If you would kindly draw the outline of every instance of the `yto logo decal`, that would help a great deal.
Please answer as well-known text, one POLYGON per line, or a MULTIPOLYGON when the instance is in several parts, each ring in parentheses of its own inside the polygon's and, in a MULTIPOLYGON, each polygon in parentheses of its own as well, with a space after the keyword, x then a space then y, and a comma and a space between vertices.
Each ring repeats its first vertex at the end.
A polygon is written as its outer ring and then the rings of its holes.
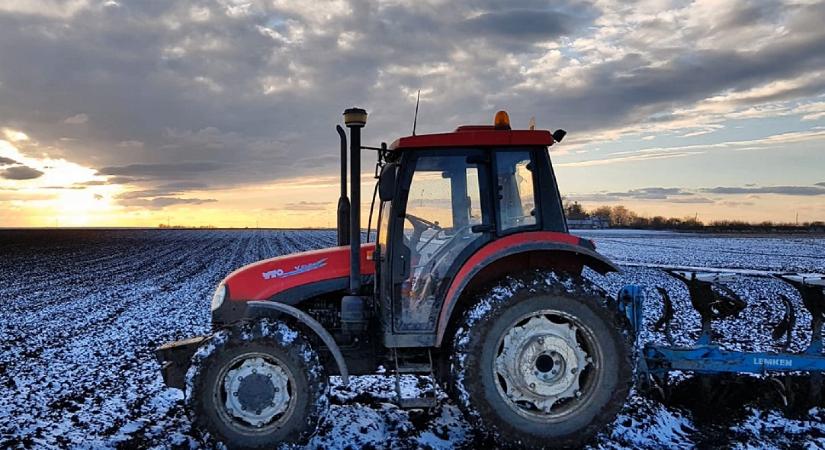
POLYGON ((304 273, 326 266, 327 257, 315 262, 295 266, 293 270, 289 271, 285 271, 284 269, 276 269, 262 273, 263 278, 266 280, 281 278, 285 278, 304 273))

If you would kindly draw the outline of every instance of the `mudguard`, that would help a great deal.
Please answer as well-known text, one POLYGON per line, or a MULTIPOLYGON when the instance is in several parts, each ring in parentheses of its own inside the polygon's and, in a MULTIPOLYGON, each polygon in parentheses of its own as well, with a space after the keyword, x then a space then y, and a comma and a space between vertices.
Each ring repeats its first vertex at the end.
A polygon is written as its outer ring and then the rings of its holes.
POLYGON ((440 346, 447 328, 452 313, 461 295, 477 274, 495 262, 509 256, 534 252, 552 252, 567 256, 600 273, 619 271, 620 269, 608 259, 595 251, 595 245, 589 240, 565 233, 544 231, 518 233, 500 238, 486 245, 473 254, 462 266, 452 281, 442 304, 437 327, 435 346, 440 346))

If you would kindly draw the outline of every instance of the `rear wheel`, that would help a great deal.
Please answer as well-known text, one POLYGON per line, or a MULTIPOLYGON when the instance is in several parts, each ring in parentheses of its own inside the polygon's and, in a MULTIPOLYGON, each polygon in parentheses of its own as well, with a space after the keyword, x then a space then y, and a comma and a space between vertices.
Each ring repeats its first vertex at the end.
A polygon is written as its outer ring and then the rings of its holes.
POLYGON ((632 375, 627 346, 616 317, 604 306, 605 298, 582 279, 547 273, 531 272, 521 276, 508 278, 479 297, 478 302, 468 310, 454 339, 451 369, 454 390, 459 404, 471 421, 503 446, 556 447, 577 447, 585 443, 613 419, 626 399, 632 375))
POLYGON ((196 353, 187 376, 187 402, 196 425, 231 448, 270 448, 282 443, 303 443, 313 433, 317 424, 327 407, 327 380, 317 354, 299 332, 283 323, 260 322, 242 329, 221 332, 215 336, 196 353))

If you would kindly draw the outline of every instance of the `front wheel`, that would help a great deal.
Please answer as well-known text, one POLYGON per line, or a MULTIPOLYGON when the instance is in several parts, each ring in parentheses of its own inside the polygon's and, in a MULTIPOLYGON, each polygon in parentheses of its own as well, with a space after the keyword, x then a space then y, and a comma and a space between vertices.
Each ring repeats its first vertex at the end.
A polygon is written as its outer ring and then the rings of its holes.
POLYGON ((615 315, 603 306, 604 298, 583 279, 545 272, 531 272, 521 276, 508 278, 479 297, 477 303, 468 310, 454 339, 451 369, 454 392, 461 407, 472 422, 503 446, 564 448, 581 446, 612 421, 626 399, 632 375, 626 342, 615 315))
POLYGON ((327 380, 317 354, 300 332, 283 323, 258 322, 238 329, 219 332, 196 353, 187 376, 187 402, 196 425, 230 448, 272 448, 283 443, 304 443, 314 431, 327 406, 327 380))

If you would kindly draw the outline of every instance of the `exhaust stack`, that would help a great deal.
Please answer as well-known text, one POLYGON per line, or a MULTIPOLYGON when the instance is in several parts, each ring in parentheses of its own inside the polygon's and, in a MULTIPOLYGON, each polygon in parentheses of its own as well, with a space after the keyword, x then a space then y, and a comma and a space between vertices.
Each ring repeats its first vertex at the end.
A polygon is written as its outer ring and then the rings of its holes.
POLYGON ((343 112, 345 125, 350 129, 350 199, 351 199, 349 228, 350 234, 350 280, 349 287, 350 295, 359 295, 361 286, 360 267, 360 250, 361 244, 360 221, 360 167, 361 129, 366 125, 367 113, 363 108, 349 108, 343 112))
POLYGON ((340 125, 336 125, 336 130, 338 133, 340 140, 341 171, 340 180, 341 184, 340 193, 337 210, 337 224, 338 246, 344 246, 349 245, 350 241, 349 221, 350 211, 350 202, 347 196, 347 140, 345 131, 340 125))

